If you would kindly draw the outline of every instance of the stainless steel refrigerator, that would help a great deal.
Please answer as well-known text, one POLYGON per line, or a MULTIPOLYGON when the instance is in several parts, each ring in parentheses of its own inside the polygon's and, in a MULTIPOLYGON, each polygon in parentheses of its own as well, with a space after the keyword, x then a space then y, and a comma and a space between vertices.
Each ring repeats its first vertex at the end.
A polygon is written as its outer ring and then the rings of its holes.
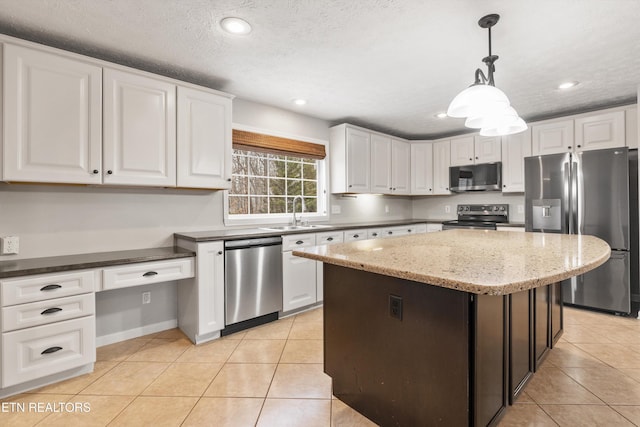
POLYGON ((630 151, 626 148, 611 149, 531 157, 525 158, 525 221, 526 231, 594 235, 606 241, 611 247, 611 258, 603 265, 585 274, 563 281, 562 291, 564 303, 625 314, 631 313, 632 283, 635 290, 638 285, 638 219, 637 150, 630 151))

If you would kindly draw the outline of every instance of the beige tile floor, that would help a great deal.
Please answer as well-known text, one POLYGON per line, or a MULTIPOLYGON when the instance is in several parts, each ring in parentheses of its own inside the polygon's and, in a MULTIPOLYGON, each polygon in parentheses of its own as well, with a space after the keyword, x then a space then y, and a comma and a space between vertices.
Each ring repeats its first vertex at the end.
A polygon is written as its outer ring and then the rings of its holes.
MULTIPOLYGON (((316 309, 198 346, 193 346, 179 330, 171 330, 99 348, 94 373, 2 400, 5 404, 38 402, 73 408, 73 403, 90 407, 90 412, 50 412, 0 410, 0 426, 288 426, 371 426, 375 425, 340 401, 332 398, 330 378, 322 372, 322 309, 316 309)), ((640 320, 565 308, 565 332, 558 345, 549 355, 516 404, 508 409, 499 426, 640 426, 640 320)))

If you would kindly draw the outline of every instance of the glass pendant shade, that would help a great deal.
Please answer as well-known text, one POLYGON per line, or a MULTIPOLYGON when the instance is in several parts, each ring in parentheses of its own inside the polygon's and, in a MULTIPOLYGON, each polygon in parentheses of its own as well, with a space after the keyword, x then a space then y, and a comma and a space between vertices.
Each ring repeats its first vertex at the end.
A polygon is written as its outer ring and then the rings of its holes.
POLYGON ((482 136, 502 136, 514 134, 524 131, 528 128, 527 124, 525 123, 523 119, 519 118, 513 124, 500 127, 488 128, 482 128, 479 134, 482 136))
POLYGON ((508 106, 501 109, 496 108, 492 110, 491 108, 487 109, 489 113, 477 116, 468 117, 465 122, 465 126, 471 128, 500 128, 514 124, 519 118, 517 112, 512 107, 508 106))
POLYGON ((452 100, 447 111, 447 115, 451 117, 463 118, 468 117, 474 117, 489 114, 492 112, 509 106, 510 102, 506 95, 499 89, 493 86, 484 84, 477 84, 469 87, 462 91, 452 100))

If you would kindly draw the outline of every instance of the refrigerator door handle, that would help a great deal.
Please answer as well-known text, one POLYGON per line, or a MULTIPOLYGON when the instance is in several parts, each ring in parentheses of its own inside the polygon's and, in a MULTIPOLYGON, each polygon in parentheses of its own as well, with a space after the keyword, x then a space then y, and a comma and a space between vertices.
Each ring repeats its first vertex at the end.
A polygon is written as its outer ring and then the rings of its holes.
POLYGON ((571 205, 571 167, 570 169, 571 162, 565 162, 562 169, 563 171, 563 192, 562 203, 562 215, 563 213, 562 222, 563 220, 562 228, 562 232, 566 234, 571 234, 572 232, 571 226, 572 226, 570 213, 571 205))
POLYGON ((579 164, 576 162, 572 162, 571 167, 571 217, 572 227, 571 234, 583 234, 583 226, 582 215, 585 208, 581 205, 584 200, 582 188, 579 164))

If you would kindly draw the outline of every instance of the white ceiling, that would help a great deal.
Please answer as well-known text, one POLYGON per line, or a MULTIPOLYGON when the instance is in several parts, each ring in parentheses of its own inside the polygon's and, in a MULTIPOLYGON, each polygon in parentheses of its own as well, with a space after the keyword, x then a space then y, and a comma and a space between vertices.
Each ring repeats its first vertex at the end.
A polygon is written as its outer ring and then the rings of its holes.
POLYGON ((525 121, 615 105, 634 103, 640 81, 640 0, 192 0, 0 0, 0 32, 215 88, 252 101, 276 106, 338 123, 349 122, 414 140, 466 132, 461 119, 436 119, 433 115, 446 109, 451 99, 473 81, 474 72, 488 52, 487 31, 476 24, 479 18, 492 12, 502 15, 499 23, 492 29, 493 53, 501 57, 496 63, 495 85, 504 91, 525 121), (254 29, 248 37, 224 34, 217 23, 225 16, 238 16, 250 22, 254 29), (582 82, 577 88, 561 92, 555 87, 568 79, 582 82), (306 98, 309 104, 301 108, 290 103, 293 98, 306 98))

